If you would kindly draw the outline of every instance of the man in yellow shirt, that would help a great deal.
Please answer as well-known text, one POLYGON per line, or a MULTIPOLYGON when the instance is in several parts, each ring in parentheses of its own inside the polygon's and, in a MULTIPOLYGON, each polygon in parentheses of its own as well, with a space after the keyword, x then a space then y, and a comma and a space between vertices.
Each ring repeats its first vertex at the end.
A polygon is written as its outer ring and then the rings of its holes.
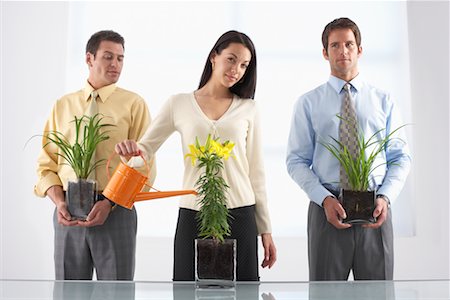
MULTIPOLYGON (((42 149, 38 159, 38 181, 34 189, 36 195, 40 197, 48 196, 54 203, 56 207, 54 215, 55 243, 55 275, 57 280, 74 279, 92 279, 94 267, 98 280, 133 280, 134 275, 137 220, 135 209, 130 210, 120 207, 112 211, 112 203, 103 197, 101 193, 108 180, 106 169, 102 167, 96 169, 98 196, 85 221, 74 220, 68 210, 65 200, 65 192, 68 180, 77 178, 71 167, 57 154, 59 149, 51 143, 42 149)), ((110 123, 116 126, 109 128, 109 139, 100 143, 95 152, 96 160, 107 159, 113 153, 115 144, 125 139, 139 140, 149 125, 151 120, 146 103, 139 95, 116 86, 122 70, 124 55, 124 38, 114 31, 100 31, 91 36, 86 47, 86 62, 90 72, 85 87, 78 91, 64 96, 56 102, 45 126, 44 132, 55 131, 61 132, 72 142, 74 135, 73 122, 74 116, 84 116, 92 99, 91 92, 96 91, 98 95, 95 100, 98 112, 110 123)), ((155 165, 152 163, 149 182, 153 182, 155 175, 155 165)), ((115 156, 111 161, 112 171, 119 162, 119 157, 115 156)))

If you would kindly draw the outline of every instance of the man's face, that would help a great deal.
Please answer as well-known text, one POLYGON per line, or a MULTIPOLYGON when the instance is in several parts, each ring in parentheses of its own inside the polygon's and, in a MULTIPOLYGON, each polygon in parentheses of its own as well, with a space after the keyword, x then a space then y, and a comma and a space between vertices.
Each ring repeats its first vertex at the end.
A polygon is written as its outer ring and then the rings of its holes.
POLYGON ((86 54, 86 60, 89 67, 89 83, 96 89, 112 84, 117 82, 120 76, 123 65, 124 54, 124 50, 121 44, 109 41, 102 41, 99 46, 96 55, 89 53, 86 54))
POLYGON ((358 75, 358 68, 357 63, 363 49, 357 45, 354 34, 351 29, 335 29, 330 32, 328 40, 328 52, 324 48, 323 53, 324 57, 330 62, 331 74, 344 80, 349 81, 358 75))

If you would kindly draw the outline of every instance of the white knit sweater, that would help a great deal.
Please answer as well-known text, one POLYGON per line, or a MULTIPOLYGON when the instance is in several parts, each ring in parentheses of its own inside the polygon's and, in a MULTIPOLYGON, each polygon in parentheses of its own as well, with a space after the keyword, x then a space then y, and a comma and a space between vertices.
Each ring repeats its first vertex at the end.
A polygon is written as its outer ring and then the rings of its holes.
MULTIPOLYGON (((183 156, 189 152, 188 145, 194 143, 197 136, 203 145, 209 133, 220 138, 220 142, 228 140, 236 143, 233 152, 235 158, 230 158, 224 162, 223 176, 230 188, 228 192, 227 203, 228 209, 247 206, 255 204, 256 212, 256 221, 259 234, 266 233, 271 233, 271 225, 268 211, 265 184, 265 179, 262 149, 262 141, 260 132, 259 115, 255 101, 251 99, 244 99, 234 96, 232 104, 219 120, 211 120, 203 112, 197 103, 193 93, 174 95, 168 99, 138 144, 150 159, 168 137, 175 131, 180 132, 183 151, 183 156)), ((183 183, 183 189, 194 189, 197 180, 202 171, 192 164, 190 158, 185 158, 184 163, 185 167, 183 183)), ((198 202, 193 195, 181 196, 180 207, 199 210, 198 202)))

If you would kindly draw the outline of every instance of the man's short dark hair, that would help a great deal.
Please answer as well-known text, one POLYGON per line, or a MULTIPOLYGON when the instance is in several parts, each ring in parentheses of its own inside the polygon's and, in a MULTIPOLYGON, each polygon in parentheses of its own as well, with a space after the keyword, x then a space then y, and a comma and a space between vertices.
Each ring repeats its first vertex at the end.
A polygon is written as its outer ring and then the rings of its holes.
POLYGON ((361 43, 361 34, 359 29, 357 25, 353 21, 348 18, 339 18, 334 20, 326 25, 322 34, 322 42, 323 46, 327 53, 328 53, 328 39, 331 32, 332 31, 336 29, 351 29, 354 34, 356 42, 358 47, 360 47, 361 43))
POLYGON ((119 34, 118 33, 111 30, 104 30, 95 33, 91 36, 87 43, 86 48, 86 53, 90 53, 94 55, 95 58, 95 56, 99 47, 100 43, 103 41, 110 41, 116 43, 121 44, 124 49, 124 38, 119 34))

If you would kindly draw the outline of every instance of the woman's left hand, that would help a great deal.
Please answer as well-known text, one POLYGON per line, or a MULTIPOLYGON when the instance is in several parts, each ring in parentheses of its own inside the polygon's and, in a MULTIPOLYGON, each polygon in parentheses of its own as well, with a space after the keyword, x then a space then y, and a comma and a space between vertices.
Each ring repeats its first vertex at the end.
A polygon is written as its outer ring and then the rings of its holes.
POLYGON ((271 233, 263 233, 262 235, 261 233, 262 242, 264 250, 264 257, 263 261, 261 265, 263 268, 268 267, 269 267, 269 269, 273 266, 276 261, 276 248, 274 243, 272 237, 271 233))

